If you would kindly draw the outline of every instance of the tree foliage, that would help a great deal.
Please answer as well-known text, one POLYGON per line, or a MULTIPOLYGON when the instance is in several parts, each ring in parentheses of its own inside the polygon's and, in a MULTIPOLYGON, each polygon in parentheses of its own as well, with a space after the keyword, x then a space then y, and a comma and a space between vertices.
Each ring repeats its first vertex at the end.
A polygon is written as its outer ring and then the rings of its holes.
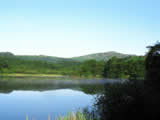
POLYGON ((144 66, 145 57, 141 56, 137 57, 138 56, 132 56, 134 57, 120 58, 114 57, 107 62, 106 63, 104 68, 104 72, 103 76, 107 78, 130 78, 134 76, 135 77, 139 79, 144 78, 145 70, 145 64, 144 66))
POLYGON ((16 57, 0 56, 0 71, 1 75, 3 73, 29 73, 34 74, 38 73, 49 74, 72 74, 74 69, 79 65, 79 63, 69 62, 53 63, 43 61, 27 60, 20 59, 16 57))
POLYGON ((144 76, 145 71, 144 62, 145 57, 139 57, 135 56, 124 58, 120 58, 114 57, 110 59, 110 60, 106 62, 104 61, 88 60, 83 62, 79 62, 67 60, 68 61, 64 60, 53 62, 51 61, 54 59, 48 59, 51 57, 47 57, 41 56, 43 57, 38 56, 38 58, 31 56, 22 57, 22 58, 19 56, 15 56, 9 53, 1 53, 0 56, 0 73, 36 73, 53 74, 57 74, 68 75, 84 77, 93 77, 120 78, 129 78, 133 77, 138 78, 143 78, 144 76))
POLYGON ((91 77, 101 77, 104 70, 104 62, 100 61, 92 60, 88 60, 84 62, 80 65, 78 73, 80 76, 91 77))

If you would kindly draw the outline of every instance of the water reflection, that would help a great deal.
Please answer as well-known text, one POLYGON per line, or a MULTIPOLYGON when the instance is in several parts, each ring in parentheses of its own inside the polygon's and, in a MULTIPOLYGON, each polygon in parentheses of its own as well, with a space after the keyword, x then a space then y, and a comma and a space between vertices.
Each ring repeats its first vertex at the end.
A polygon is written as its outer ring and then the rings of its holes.
POLYGON ((32 116, 38 120, 42 120, 47 119, 48 114, 53 115, 51 116, 65 115, 72 111, 76 111, 76 110, 85 108, 86 107, 91 107, 94 102, 94 99, 95 95, 103 91, 103 84, 105 80, 73 80, 69 80, 45 79, 19 78, 5 78, 1 78, 0 81, 0 107, 1 105, 0 114, 0 120, 12 120, 10 119, 19 120, 25 120, 25 116, 27 115, 32 116))
POLYGON ((119 81, 117 80, 104 80, 104 79, 80 80, 62 79, 48 78, 44 79, 40 78, 5 78, 0 78, 0 93, 9 93, 15 90, 23 90, 38 91, 55 90, 60 89, 64 89, 69 88, 69 89, 82 91, 88 94, 97 94, 99 92, 103 91, 103 84, 108 83, 113 83, 119 81))
POLYGON ((0 119, 3 120, 12 120, 10 119, 19 120, 24 120, 26 115, 32 116, 39 120, 43 120, 46 119, 48 114, 53 115, 51 116, 65 115, 71 111, 75 111, 81 108, 83 108, 87 106, 92 106, 93 98, 93 96, 92 95, 88 95, 82 92, 69 89, 62 89, 58 90, 54 90, 41 92, 37 91, 14 91, 9 94, 0 94, 0 107, 1 105, 0 114, 0 119))

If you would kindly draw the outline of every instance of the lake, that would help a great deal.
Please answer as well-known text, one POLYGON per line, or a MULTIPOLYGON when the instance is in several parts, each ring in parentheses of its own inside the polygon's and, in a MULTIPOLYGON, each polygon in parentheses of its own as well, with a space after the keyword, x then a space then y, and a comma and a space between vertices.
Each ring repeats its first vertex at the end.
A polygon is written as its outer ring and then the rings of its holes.
POLYGON ((47 120, 49 114, 52 118, 53 117, 61 115, 62 116, 66 115, 70 112, 74 112, 86 108, 86 107, 91 108, 94 102, 95 98, 95 96, 103 91, 103 84, 109 82, 115 82, 111 80, 99 80, 95 79, 89 80, 76 80, 48 78, 16 78, 12 77, 14 78, 0 78, 0 120, 25 120, 27 114, 29 117, 29 119, 33 118, 36 120, 47 120))

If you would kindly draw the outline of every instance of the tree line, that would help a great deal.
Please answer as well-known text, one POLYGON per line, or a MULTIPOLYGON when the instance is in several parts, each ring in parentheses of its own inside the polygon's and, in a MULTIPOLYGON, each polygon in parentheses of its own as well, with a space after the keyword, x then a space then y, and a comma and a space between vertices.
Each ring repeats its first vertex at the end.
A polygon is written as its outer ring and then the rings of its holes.
POLYGON ((37 73, 46 74, 72 74, 74 69, 80 64, 78 63, 72 62, 68 61, 70 62, 63 62, 55 64, 53 63, 42 61, 26 60, 21 59, 11 56, 0 56, 0 74, 9 73, 18 73, 35 74, 39 74, 37 73))
POLYGON ((125 79, 132 78, 143 79, 145 74, 145 57, 143 56, 132 56, 124 58, 120 58, 114 57, 112 58, 108 61, 87 60, 83 62, 68 61, 64 61, 57 63, 52 63, 43 61, 27 60, 21 59, 11 56, 0 56, 0 73, 29 73, 34 74, 38 73, 51 74, 58 74, 74 76, 96 78, 94 77, 103 78, 121 78, 125 79))
POLYGON ((144 79, 145 73, 145 57, 143 56, 130 56, 132 57, 120 58, 114 57, 110 59, 110 60, 106 62, 102 61, 90 60, 86 61, 81 64, 77 73, 79 76, 90 77, 96 77, 113 78, 121 78, 130 79, 134 78, 139 79, 144 79))

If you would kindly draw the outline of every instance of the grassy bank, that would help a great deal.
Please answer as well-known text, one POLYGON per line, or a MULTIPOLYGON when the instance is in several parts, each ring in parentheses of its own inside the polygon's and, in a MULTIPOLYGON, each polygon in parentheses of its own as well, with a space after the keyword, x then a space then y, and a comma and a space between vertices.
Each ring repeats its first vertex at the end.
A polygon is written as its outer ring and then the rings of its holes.
POLYGON ((84 79, 102 79, 102 77, 96 76, 97 77, 89 76, 87 77, 83 76, 78 76, 68 75, 54 74, 48 74, 36 73, 32 74, 34 73, 27 74, 29 73, 2 73, 1 72, 0 77, 18 77, 16 78, 21 77, 27 77, 38 78, 42 78, 40 77, 44 78, 42 77, 51 78, 62 78, 63 77, 64 78, 75 79, 79 80, 84 79))
POLYGON ((63 77, 63 75, 55 74, 32 74, 18 73, 4 73, 6 74, 1 74, 0 76, 4 76, 5 78, 5 76, 10 77, 63 77))

